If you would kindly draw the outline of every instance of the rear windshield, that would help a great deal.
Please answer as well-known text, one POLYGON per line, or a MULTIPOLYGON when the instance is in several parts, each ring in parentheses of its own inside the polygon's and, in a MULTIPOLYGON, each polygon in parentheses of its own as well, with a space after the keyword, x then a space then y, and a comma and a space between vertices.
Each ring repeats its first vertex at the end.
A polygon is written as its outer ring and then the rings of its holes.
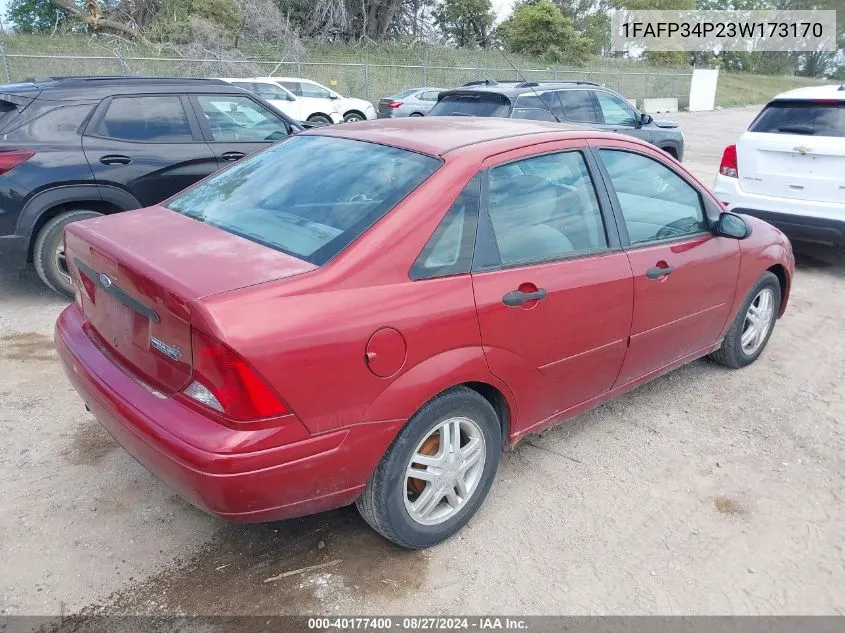
POLYGON ((460 95, 446 95, 437 102, 429 112, 429 116, 471 116, 494 117, 508 117, 510 113, 510 101, 502 95, 490 94, 484 94, 472 95, 462 94, 460 95))
POLYGON ((754 132, 791 134, 836 137, 845 137, 845 101, 783 101, 770 103, 752 124, 749 131, 754 132))
POLYGON ((310 136, 295 136, 243 161, 169 200, 166 204, 169 209, 320 266, 339 253, 425 180, 442 164, 440 160, 398 148, 360 141, 314 135, 310 136))
POLYGON ((419 89, 406 89, 387 98, 388 99, 396 99, 403 98, 415 93, 419 89))

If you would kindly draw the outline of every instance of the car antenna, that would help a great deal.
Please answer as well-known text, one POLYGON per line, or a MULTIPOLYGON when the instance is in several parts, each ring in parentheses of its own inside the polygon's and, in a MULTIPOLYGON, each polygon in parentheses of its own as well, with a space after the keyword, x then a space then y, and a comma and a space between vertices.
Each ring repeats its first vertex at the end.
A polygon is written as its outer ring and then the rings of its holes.
POLYGON ((526 79, 518 69, 505 54, 502 46, 497 46, 498 50, 506 61, 513 69, 519 77, 532 91, 538 99, 546 108, 555 120, 556 122, 561 123, 559 118, 550 107, 548 103, 546 103, 535 89, 531 82, 528 82, 526 79))

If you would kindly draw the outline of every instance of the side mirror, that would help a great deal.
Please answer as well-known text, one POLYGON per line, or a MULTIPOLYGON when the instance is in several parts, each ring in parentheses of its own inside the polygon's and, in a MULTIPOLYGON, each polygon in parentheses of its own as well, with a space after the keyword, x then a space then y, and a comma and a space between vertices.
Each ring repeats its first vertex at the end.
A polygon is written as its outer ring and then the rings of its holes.
POLYGON ((330 93, 330 94, 329 98, 332 100, 336 100, 340 98, 338 94, 334 93, 330 93))
POLYGON ((652 123, 653 121, 653 117, 649 114, 645 113, 641 113, 639 123, 642 126, 648 125, 652 123))
POLYGON ((751 227, 743 217, 729 212, 722 212, 715 227, 715 233, 720 236, 741 240, 747 238, 751 232, 751 227))

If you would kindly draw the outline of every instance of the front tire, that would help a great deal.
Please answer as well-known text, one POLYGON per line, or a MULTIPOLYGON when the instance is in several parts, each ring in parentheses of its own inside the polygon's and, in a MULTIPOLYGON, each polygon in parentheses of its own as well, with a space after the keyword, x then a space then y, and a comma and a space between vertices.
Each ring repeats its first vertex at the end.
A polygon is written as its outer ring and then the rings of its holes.
POLYGON ((485 499, 496 473, 501 453, 502 441, 500 424, 494 409, 480 394, 466 387, 455 387, 437 396, 421 408, 399 433, 385 454, 356 504, 364 520, 385 538, 403 547, 417 549, 433 546, 453 536, 470 520, 485 499))
POLYGON ((353 111, 345 114, 344 119, 345 122, 356 122, 366 120, 366 117, 362 113, 353 111))
POLYGON ((723 365, 733 368, 740 368, 751 364, 761 355, 773 331, 780 305, 782 292, 778 278, 772 273, 767 271, 760 278, 750 291, 724 339, 721 347, 710 355, 711 359, 723 365))
POLYGON ((33 261, 36 271, 43 282, 54 291, 68 297, 73 297, 74 292, 64 253, 63 234, 64 228, 70 223, 101 216, 102 214, 93 211, 83 210, 78 210, 59 214, 47 222, 41 229, 36 238, 33 249, 33 261))

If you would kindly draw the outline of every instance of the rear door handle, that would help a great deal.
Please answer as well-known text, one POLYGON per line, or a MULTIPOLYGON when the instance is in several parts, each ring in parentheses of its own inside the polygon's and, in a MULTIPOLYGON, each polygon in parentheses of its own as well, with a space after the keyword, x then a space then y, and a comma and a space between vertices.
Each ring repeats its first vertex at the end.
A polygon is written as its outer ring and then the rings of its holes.
POLYGON ((658 266, 647 269, 646 273, 646 277, 651 280, 656 280, 662 278, 671 274, 675 269, 671 266, 662 267, 658 266))
POLYGON ((236 161, 244 157, 246 153, 235 151, 230 151, 222 154, 221 157, 223 160, 230 161, 236 161))
POLYGON ((122 155, 105 155, 98 160, 103 164, 108 166, 115 165, 128 165, 133 161, 130 157, 122 155))
POLYGON ((524 292, 517 290, 512 291, 503 296, 502 301, 504 304, 510 307, 514 307, 519 306, 530 301, 538 301, 544 299, 547 294, 546 289, 539 288, 532 292, 524 292))

